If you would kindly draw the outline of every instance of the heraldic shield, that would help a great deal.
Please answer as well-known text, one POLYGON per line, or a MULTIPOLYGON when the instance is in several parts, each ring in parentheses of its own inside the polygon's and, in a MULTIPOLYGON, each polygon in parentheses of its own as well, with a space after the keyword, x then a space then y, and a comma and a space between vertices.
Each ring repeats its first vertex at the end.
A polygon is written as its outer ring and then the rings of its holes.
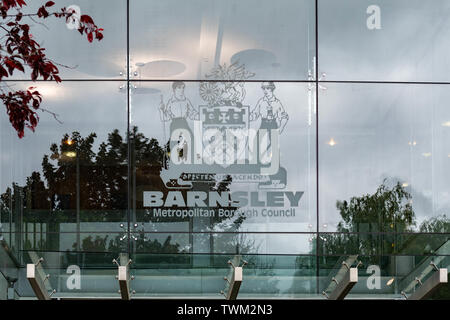
POLYGON ((286 184, 286 170, 279 167, 279 137, 277 129, 250 129, 250 107, 245 105, 223 105, 213 106, 199 106, 199 120, 194 120, 192 130, 185 119, 172 119, 170 127, 171 133, 169 165, 161 171, 161 177, 168 189, 190 189, 193 182, 208 182, 223 178, 225 176, 231 176, 234 182, 258 183, 259 188, 263 189, 284 188, 286 184))

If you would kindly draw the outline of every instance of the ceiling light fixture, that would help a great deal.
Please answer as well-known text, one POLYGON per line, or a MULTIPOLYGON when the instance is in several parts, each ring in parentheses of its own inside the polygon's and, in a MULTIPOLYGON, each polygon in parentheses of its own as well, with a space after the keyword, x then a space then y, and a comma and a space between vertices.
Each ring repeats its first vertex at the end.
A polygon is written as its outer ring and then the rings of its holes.
POLYGON ((331 138, 328 143, 328 145, 333 146, 337 145, 336 144, 335 140, 332 138, 331 138))
POLYGON ((75 152, 69 151, 71 152, 65 152, 65 155, 70 158, 72 158, 76 157, 76 152, 75 152))
POLYGON ((395 279, 393 278, 392 278, 388 280, 386 284, 387 286, 391 286, 395 279))

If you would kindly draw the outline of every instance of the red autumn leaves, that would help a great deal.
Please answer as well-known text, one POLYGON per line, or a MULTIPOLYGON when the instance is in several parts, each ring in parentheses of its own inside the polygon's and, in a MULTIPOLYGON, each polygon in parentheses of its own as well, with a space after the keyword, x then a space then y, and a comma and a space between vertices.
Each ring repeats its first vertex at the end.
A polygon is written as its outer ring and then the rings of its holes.
MULTIPOLYGON (((0 23, 0 30, 4 32, 0 46, 0 81, 12 75, 16 69, 24 73, 27 66, 31 71, 31 80, 40 79, 61 82, 58 69, 51 59, 47 58, 45 51, 32 37, 29 25, 21 22, 24 17, 29 17, 35 19, 46 19, 50 17, 70 19, 74 13, 64 8, 54 12, 48 12, 55 3, 49 0, 34 13, 22 13, 22 9, 27 3, 23 0, 0 0, 0 14, 4 21, 0 23)), ((36 112, 40 107, 42 100, 41 94, 32 87, 25 91, 23 90, 13 91, 4 81, 0 88, 0 99, 4 103, 10 122, 20 138, 24 137, 24 131, 26 127, 33 131, 38 124, 39 118, 36 112)), ((79 19, 78 30, 81 35, 85 34, 89 42, 93 42, 94 38, 100 41, 103 37, 102 29, 97 27, 91 17, 83 14, 79 19)))
POLYGON ((21 90, 19 91, 12 91, 2 94, 1 98, 7 109, 10 121, 15 130, 16 130, 20 139, 24 136, 24 128, 27 127, 34 132, 34 130, 37 125, 39 119, 38 116, 34 110, 38 109, 42 101, 42 97, 38 91, 30 91, 35 88, 31 87, 26 91, 21 90))

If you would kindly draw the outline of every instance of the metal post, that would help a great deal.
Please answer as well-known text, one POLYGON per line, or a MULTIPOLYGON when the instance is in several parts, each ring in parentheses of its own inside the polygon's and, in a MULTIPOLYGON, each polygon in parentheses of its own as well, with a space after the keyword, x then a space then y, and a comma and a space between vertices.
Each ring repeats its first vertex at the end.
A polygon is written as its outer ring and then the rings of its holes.
POLYGON ((129 266, 132 262, 131 258, 129 261, 127 254, 120 254, 119 261, 113 258, 113 262, 118 266, 118 274, 116 278, 119 282, 119 288, 120 288, 119 292, 123 300, 131 300, 131 293, 135 293, 134 291, 130 292, 130 280, 134 280, 133 276, 130 277, 129 266))
POLYGON ((248 263, 245 261, 243 261, 243 265, 240 267, 236 265, 238 264, 240 260, 240 256, 237 256, 233 259, 236 264, 235 266, 232 261, 228 261, 228 264, 231 265, 232 269, 230 278, 224 277, 224 280, 228 282, 228 287, 225 294, 225 292, 221 290, 221 294, 223 294, 227 300, 236 300, 236 299, 238 295, 241 284, 243 280, 243 267, 248 263))
POLYGON ((337 284, 335 289, 330 293, 328 299, 333 300, 343 300, 353 287, 358 281, 358 269, 356 268, 349 268, 347 272, 342 280, 338 282, 337 280, 333 278, 336 283, 337 284))
POLYGON ((436 270, 432 276, 423 284, 420 279, 416 278, 417 283, 421 286, 412 294, 408 298, 408 300, 419 300, 426 299, 431 296, 433 292, 434 292, 445 283, 448 283, 448 268, 441 268, 436 270))
MULTIPOLYGON (((324 291, 323 293, 326 298, 330 300, 343 300, 350 291, 358 281, 358 267, 362 264, 360 260, 355 267, 351 267, 351 266, 358 256, 350 256, 347 260, 342 262, 342 267, 338 272, 336 276, 331 279, 335 284, 335 286, 331 293, 327 293, 324 291)), ((331 289, 331 284, 327 287, 331 289)))
POLYGON ((43 270, 39 270, 37 269, 44 260, 45 259, 41 258, 35 263, 27 264, 27 278, 38 300, 51 300, 51 296, 57 291, 53 290, 51 294, 47 291, 46 284, 46 280, 47 282, 51 275, 42 276, 43 270))
MULTIPOLYGON (((77 148, 76 153, 76 228, 77 236, 76 234, 77 240, 77 249, 78 253, 81 249, 81 245, 80 226, 80 176, 79 155, 79 148, 77 148)), ((77 256, 79 257, 79 253, 77 256)))

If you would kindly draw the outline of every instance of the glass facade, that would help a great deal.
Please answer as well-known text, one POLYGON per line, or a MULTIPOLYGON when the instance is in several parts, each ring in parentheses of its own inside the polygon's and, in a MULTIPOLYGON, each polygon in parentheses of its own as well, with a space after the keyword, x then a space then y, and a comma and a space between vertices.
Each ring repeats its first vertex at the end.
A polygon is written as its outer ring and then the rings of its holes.
MULTIPOLYGON (((16 88, 36 87, 44 96, 45 107, 35 133, 29 131, 20 140, 3 112, 0 120, 0 299, 36 297, 26 275, 26 265, 44 259, 38 267, 50 276, 44 287, 56 298, 120 298, 115 259, 129 258, 133 298, 177 297, 222 299, 231 260, 246 265, 238 298, 323 299, 331 294, 345 273, 344 264, 358 268, 359 279, 346 298, 403 299, 412 294, 435 273, 430 263, 444 269, 450 266, 450 110, 447 106, 450 68, 448 26, 449 1, 389 0, 187 0, 62 0, 58 6, 76 6, 82 14, 90 14, 105 31, 103 41, 91 44, 80 40, 78 33, 59 21, 33 26, 33 36, 43 40, 48 56, 68 67, 60 67, 62 83, 30 82, 26 75, 12 77, 7 84, 16 88)), ((433 294, 430 299, 450 299, 448 283, 433 294)))

